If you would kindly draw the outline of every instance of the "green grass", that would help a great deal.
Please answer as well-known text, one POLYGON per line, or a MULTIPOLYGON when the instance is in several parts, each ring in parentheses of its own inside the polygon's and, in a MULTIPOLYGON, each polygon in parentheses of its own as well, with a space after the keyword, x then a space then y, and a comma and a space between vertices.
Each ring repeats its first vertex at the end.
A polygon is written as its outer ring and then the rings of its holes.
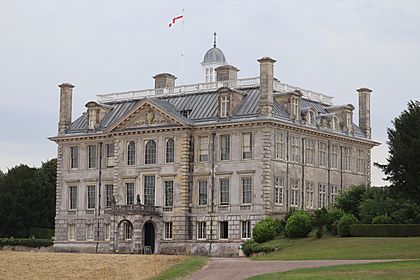
POLYGON ((171 267, 157 276, 151 279, 155 280, 178 279, 182 278, 203 267, 207 263, 208 259, 209 258, 203 257, 188 257, 179 263, 171 267))
POLYGON ((328 236, 321 239, 311 237, 300 239, 288 239, 284 238, 274 240, 280 244, 276 246, 283 249, 261 256, 251 257, 252 260, 316 260, 339 259, 413 259, 420 258, 420 237, 406 237, 402 238, 390 237, 351 237, 347 238, 331 237, 328 236))
POLYGON ((285 280, 310 280, 314 279, 321 280, 333 280, 337 279, 344 280, 352 280, 356 279, 371 280, 396 280, 394 279, 402 280, 419 279, 420 273, 420 260, 408 261, 399 262, 381 263, 346 265, 333 266, 327 267, 306 269, 302 269, 279 273, 267 274, 256 276, 248 279, 257 280, 280 279, 285 280))

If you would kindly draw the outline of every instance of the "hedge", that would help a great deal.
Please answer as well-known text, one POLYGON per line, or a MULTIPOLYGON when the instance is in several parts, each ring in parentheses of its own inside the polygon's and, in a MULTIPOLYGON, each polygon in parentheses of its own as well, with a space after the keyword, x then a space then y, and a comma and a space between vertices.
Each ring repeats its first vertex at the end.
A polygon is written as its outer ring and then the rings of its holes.
POLYGON ((411 237, 420 236, 420 224, 354 224, 350 226, 350 235, 356 237, 411 237))
POLYGON ((33 247, 35 248, 52 246, 54 242, 50 239, 38 239, 10 238, 0 238, 0 248, 4 247, 5 246, 20 246, 33 247))
POLYGON ((42 228, 38 228, 34 227, 29 229, 29 237, 33 237, 32 236, 37 239, 51 239, 54 234, 54 229, 42 228))
POLYGON ((267 243, 257 243, 256 241, 252 240, 246 240, 242 245, 242 250, 245 255, 248 256, 252 255, 254 253, 258 253, 262 252, 267 253, 275 251, 279 249, 277 245, 269 242, 267 243))

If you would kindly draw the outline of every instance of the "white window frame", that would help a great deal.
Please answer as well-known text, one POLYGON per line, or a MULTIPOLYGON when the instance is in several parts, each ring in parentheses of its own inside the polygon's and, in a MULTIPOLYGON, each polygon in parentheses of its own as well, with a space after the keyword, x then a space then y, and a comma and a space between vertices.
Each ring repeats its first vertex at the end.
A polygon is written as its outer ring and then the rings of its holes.
POLYGON ((305 207, 308 209, 313 209, 314 207, 314 183, 312 182, 306 182, 305 193, 305 207))
POLYGON ((319 205, 318 206, 319 209, 326 208, 327 208, 327 185, 323 183, 319 183, 318 188, 319 205))
POLYGON ((241 137, 242 139, 242 159, 252 159, 253 157, 253 133, 249 132, 245 133, 242 133, 241 137), (247 138, 249 139, 246 139, 247 138))
POLYGON ((69 196, 68 194, 69 200, 69 205, 68 209, 71 210, 76 210, 78 207, 78 186, 72 185, 68 187, 69 196), (73 198, 72 193, 72 189, 76 190, 75 191, 75 194, 73 198), (72 203, 74 198, 74 207, 73 207, 72 203))
POLYGON ((173 238, 173 223, 171 222, 165 222, 164 225, 164 239, 167 240, 172 240, 173 238))
POLYGON ((136 165, 136 145, 135 141, 131 141, 127 142, 127 162, 126 162, 128 166, 136 165))
POLYGON ((96 205, 96 185, 87 185, 86 188, 86 208, 89 209, 95 209, 96 205), (92 194, 92 190, 93 188, 93 192, 92 194), (92 196, 93 194, 93 198, 92 196))
POLYGON ((70 169, 75 170, 79 168, 79 147, 77 146, 70 146, 70 169))
POLYGON ((228 178, 220 178, 219 181, 219 204, 222 205, 229 205, 230 203, 230 179, 228 178), (223 182, 227 182, 227 186, 223 186, 222 184, 222 180, 223 182), (227 194, 227 202, 226 199, 222 199, 225 198, 222 196, 227 194), (227 192, 226 190, 222 190, 222 187, 227 187, 227 192))
POLYGON ((197 223, 197 240, 206 240, 206 221, 200 221, 198 222, 197 223))
POLYGON ((114 150, 115 148, 114 143, 108 143, 110 144, 106 144, 106 150, 107 162, 106 160, 107 167, 113 167, 114 165, 114 150))
POLYGON ((331 185, 331 194, 330 192, 331 200, 331 204, 334 204, 335 203, 338 196, 338 186, 336 185, 331 185))
POLYGON ((156 176, 154 175, 148 174, 150 175, 144 175, 143 178, 143 203, 144 205, 155 206, 156 204, 156 176), (150 178, 154 178, 153 181, 153 188, 150 188, 150 190, 146 189, 147 187, 148 189, 150 187, 145 185, 148 183, 150 183, 146 181, 150 178), (150 204, 152 198, 153 198, 153 202, 154 203, 150 204), (146 197, 146 196, 150 196, 151 197, 146 197))
POLYGON ((203 206, 207 205, 208 201, 208 181, 206 180, 198 180, 197 183, 198 189, 197 187, 198 197, 198 204, 199 206, 203 206), (201 200, 205 200, 205 203, 201 200))
POLYGON ((252 177, 241 177, 241 200, 242 204, 251 204, 252 202, 253 186, 253 182, 252 177), (245 187, 249 188, 249 190, 246 190, 245 187))
POLYGON ((149 139, 144 141, 144 164, 146 165, 153 164, 157 164, 157 153, 158 149, 157 144, 157 140, 155 139, 149 139), (149 146, 149 144, 151 145, 153 146, 149 146), (154 143, 154 147, 153 145, 154 143))
POLYGON ((125 185, 125 189, 126 205, 134 205, 135 193, 135 183, 133 182, 126 182, 125 185), (132 191, 132 196, 131 197, 131 193, 132 191), (132 190, 131 189, 132 186, 132 190))
POLYGON ((300 153, 301 153, 300 149, 301 145, 300 142, 300 138, 295 136, 291 136, 291 162, 298 163, 300 162, 300 157, 301 157, 300 153))
POLYGON ((299 188, 300 180, 296 179, 292 179, 290 180, 291 188, 291 207, 298 207, 299 205, 299 188))
POLYGON ((284 160, 285 158, 285 145, 284 140, 285 138, 283 133, 277 132, 275 134, 275 159, 279 159, 284 160))
POLYGON ((87 155, 88 163, 88 169, 93 169, 97 168, 97 145, 95 144, 91 145, 89 145, 87 146, 88 152, 88 157, 87 155))
POLYGON ((199 152, 199 162, 208 162, 209 160, 209 137, 207 136, 200 136, 199 138, 198 136, 199 152))
POLYGON ((174 163, 175 159, 175 139, 173 138, 167 138, 165 142, 166 143, 165 148, 165 163, 174 163), (172 147, 167 146, 172 142, 172 147))
POLYGON ((228 116, 229 114, 229 96, 226 95, 222 95, 220 98, 220 117, 222 117, 223 118, 228 116))
POLYGON ((247 240, 245 239, 251 239, 252 237, 251 221, 249 220, 243 220, 245 221, 241 221, 241 239, 247 240))
POLYGON ((339 165, 338 166, 339 160, 339 146, 335 144, 331 145, 331 152, 330 150, 331 158, 331 169, 338 169, 339 165))
POLYGON ((306 157, 305 162, 306 160, 306 165, 311 165, 312 167, 315 163, 315 141, 311 139, 307 139, 305 140, 306 144, 306 148, 305 146, 306 151, 305 155, 306 157))
POLYGON ((284 178, 280 177, 275 177, 275 193, 274 191, 275 197, 275 204, 279 205, 283 205, 284 203, 284 178))
POLYGON ((131 223, 127 221, 123 221, 122 226, 123 224, 123 240, 128 241, 132 240, 133 236, 133 227, 131 223))
POLYGON ((347 147, 344 147, 344 162, 343 171, 351 172, 351 148, 347 147))
POLYGON ((114 187, 113 184, 105 184, 105 206, 106 208, 110 208, 112 206, 113 194, 114 187))
POLYGON ((365 153, 362 149, 358 149, 357 152, 357 156, 356 167, 357 173, 364 174, 365 174, 365 153))

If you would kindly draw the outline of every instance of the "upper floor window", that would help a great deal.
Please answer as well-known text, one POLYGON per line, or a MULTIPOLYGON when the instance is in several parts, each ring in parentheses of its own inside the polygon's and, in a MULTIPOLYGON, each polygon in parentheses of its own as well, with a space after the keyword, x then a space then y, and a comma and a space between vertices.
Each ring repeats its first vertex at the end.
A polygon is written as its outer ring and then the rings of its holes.
POLYGON ((222 97, 221 95, 220 106, 220 117, 226 117, 228 116, 229 102, 229 96, 225 95, 224 95, 222 97))
POLYGON ((95 145, 88 145, 88 168, 96 168, 97 164, 97 146, 95 145))
POLYGON ((152 206, 155 205, 155 176, 153 175, 147 175, 149 176, 144 176, 144 204, 152 206))
POLYGON ((252 158, 252 133, 243 133, 242 136, 242 158, 244 159, 248 159, 252 158))
POLYGON ((229 160, 230 158, 230 135, 226 134, 227 135, 221 135, 220 138, 220 159, 223 160, 229 160))
POLYGON ((280 133, 276 132, 278 133, 275 133, 275 159, 285 159, 285 147, 284 134, 280 133))
POLYGON ((209 149, 209 139, 206 135, 205 137, 199 137, 199 160, 200 162, 204 162, 208 161, 209 149))
POLYGON ((198 181, 198 205, 202 206, 203 205, 207 205, 207 181, 205 180, 202 180, 198 181))
POLYGON ((356 161, 357 172, 360 173, 364 174, 365 172, 365 154, 363 150, 359 149, 357 151, 357 163, 356 161))
POLYGON ((327 165, 327 144, 324 142, 319 142, 319 166, 324 167, 328 166, 327 165))
POLYGON ((95 208, 95 198, 96 194, 95 191, 95 187, 94 185, 90 185, 88 186, 87 187, 87 207, 88 209, 92 209, 95 208))
POLYGON ((296 163, 300 162, 300 139, 297 137, 291 137, 291 161, 296 163))
POLYGON ((351 130, 352 128, 352 117, 350 113, 347 113, 346 121, 347 123, 347 130, 351 130))
POLYGON ((338 145, 331 145, 331 168, 333 169, 337 169, 338 167, 338 145))
POLYGON ((126 204, 129 205, 133 205, 134 203, 134 183, 126 183, 126 204))
POLYGON ((113 187, 112 183, 111 185, 106 184, 108 185, 105 185, 106 191, 106 207, 108 208, 112 206, 113 198, 113 187))
POLYGON ((70 168, 72 169, 76 169, 78 168, 79 156, 78 150, 78 146, 71 146, 70 149, 70 168))
POLYGON ((224 179, 220 179, 220 205, 228 205, 230 201, 229 181, 229 179, 225 178, 224 179))
POLYGON ((332 120, 332 129, 337 130, 339 129, 339 121, 338 117, 334 116, 332 120))
POLYGON ((275 178, 275 190, 274 194, 275 198, 275 204, 280 204, 280 205, 284 203, 284 178, 276 177, 275 178))
POLYGON ((316 119, 315 114, 314 112, 310 110, 308 113, 308 119, 307 123, 311 125, 315 125, 315 123, 316 119))
POLYGON ((242 178, 242 203, 245 204, 250 204, 252 200, 252 179, 250 178, 242 178))
POLYGON ((113 167, 114 165, 114 144, 112 143, 110 144, 106 144, 106 149, 107 163, 107 167, 113 167))
POLYGON ((344 163, 343 170, 346 171, 351 171, 351 149, 347 147, 345 147, 344 150, 344 163))
POLYGON ((173 207, 173 181, 164 181, 165 199, 165 207, 173 207))
POLYGON ((313 207, 314 209, 314 183, 312 182, 306 182, 306 191, 305 196, 306 194, 305 200, 306 208, 312 209, 313 207))
POLYGON ((77 186, 69 186, 69 209, 77 209, 77 186))
POLYGON ((157 151, 156 142, 155 140, 149 140, 146 142, 145 151, 145 164, 156 164, 156 155, 157 151))
POLYGON ((315 159, 315 144, 313 140, 307 139, 306 140, 306 164, 309 165, 314 165, 315 159))
POLYGON ((174 140, 173 138, 170 138, 166 140, 166 163, 170 163, 174 162, 175 145, 174 140))
POLYGON ((292 105, 293 115, 294 119, 298 119, 299 113, 299 100, 297 98, 293 98, 292 105))
POLYGON ((132 141, 128 143, 127 148, 127 165, 135 165, 136 161, 136 146, 134 141, 132 141))

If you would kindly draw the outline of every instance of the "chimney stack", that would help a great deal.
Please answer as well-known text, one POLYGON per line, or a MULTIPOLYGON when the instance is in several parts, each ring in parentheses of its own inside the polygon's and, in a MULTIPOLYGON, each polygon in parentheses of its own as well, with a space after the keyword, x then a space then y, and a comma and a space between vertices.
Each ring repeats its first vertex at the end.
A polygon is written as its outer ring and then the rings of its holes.
POLYGON ((260 64, 260 101, 259 108, 261 115, 272 116, 273 100, 273 92, 274 70, 274 63, 277 62, 273 59, 268 57, 264 57, 258 60, 260 64))
POLYGON ((69 83, 64 83, 60 85, 59 84, 60 90, 60 110, 59 115, 58 134, 61 135, 65 134, 66 130, 70 127, 72 119, 72 94, 74 86, 75 85, 73 85, 69 83))
POLYGON ((220 66, 215 69, 216 73, 216 81, 236 81, 237 79, 237 74, 239 71, 240 70, 231 65, 222 65, 224 66, 220 66))
POLYGON ((175 86, 175 81, 177 78, 173 75, 169 73, 162 73, 158 74, 153 77, 155 80, 155 89, 166 88, 171 88, 175 86))
POLYGON ((367 88, 361 88, 356 91, 358 91, 359 99, 359 126, 366 136, 366 137, 370 139, 371 137, 371 130, 370 109, 370 95, 372 91, 371 89, 367 88))

